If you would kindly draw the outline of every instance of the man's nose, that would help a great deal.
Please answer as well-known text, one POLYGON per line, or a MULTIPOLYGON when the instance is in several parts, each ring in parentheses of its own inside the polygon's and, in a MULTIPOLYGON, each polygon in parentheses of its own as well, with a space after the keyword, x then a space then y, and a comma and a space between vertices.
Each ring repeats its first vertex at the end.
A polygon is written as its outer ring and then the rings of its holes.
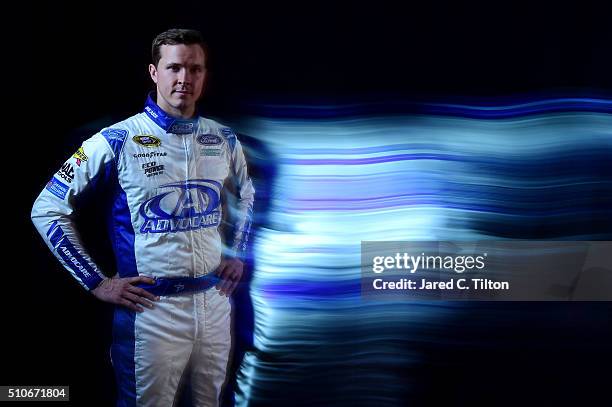
POLYGON ((188 71, 188 70, 183 68, 183 69, 180 70, 178 76, 178 82, 183 84, 188 83, 189 83, 190 79, 190 75, 188 71))

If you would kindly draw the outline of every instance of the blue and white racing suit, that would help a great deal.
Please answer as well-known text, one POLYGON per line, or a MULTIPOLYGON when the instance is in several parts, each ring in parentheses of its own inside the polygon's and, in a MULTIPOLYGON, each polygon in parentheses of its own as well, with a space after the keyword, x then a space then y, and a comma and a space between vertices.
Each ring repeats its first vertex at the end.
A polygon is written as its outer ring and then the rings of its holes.
POLYGON ((201 117, 191 120, 177 119, 168 115, 149 97, 143 112, 102 130, 84 142, 75 154, 68 159, 39 195, 32 210, 32 220, 52 252, 79 283, 91 291, 105 278, 84 248, 71 217, 78 204, 79 194, 103 184, 113 189, 109 230, 120 278, 142 275, 180 283, 169 284, 154 308, 138 313, 116 306, 111 354, 119 388, 118 405, 169 406, 174 403, 181 375, 189 373, 195 405, 217 405, 221 389, 224 383, 231 345, 230 324, 231 303, 215 289, 185 289, 216 269, 220 263, 223 247, 218 229, 221 219, 221 193, 226 179, 234 178, 237 188, 237 201, 232 209, 235 233, 232 248, 225 249, 239 256, 246 247, 251 220, 254 191, 241 145, 232 130, 212 120, 201 117))

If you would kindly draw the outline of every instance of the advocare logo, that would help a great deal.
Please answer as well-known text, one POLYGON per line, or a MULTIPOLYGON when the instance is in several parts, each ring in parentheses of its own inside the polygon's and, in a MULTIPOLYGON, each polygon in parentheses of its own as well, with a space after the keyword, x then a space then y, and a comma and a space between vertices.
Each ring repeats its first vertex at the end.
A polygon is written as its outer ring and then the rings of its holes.
POLYGON ((139 213, 145 220, 140 230, 141 233, 173 233, 210 227, 219 225, 221 216, 219 208, 221 184, 212 180, 198 179, 162 185, 159 188, 168 190, 142 203, 139 209, 139 213))

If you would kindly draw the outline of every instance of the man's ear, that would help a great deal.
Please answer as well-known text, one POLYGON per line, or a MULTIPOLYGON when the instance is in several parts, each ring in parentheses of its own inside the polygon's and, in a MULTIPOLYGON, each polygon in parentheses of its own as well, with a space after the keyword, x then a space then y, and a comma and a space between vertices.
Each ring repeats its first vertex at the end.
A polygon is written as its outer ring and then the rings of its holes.
POLYGON ((157 83, 157 69, 155 65, 151 64, 149 64, 149 73, 151 78, 156 85, 157 83))
POLYGON ((202 100, 203 97, 206 92, 205 92, 207 85, 209 81, 209 77, 210 73, 209 71, 205 70, 204 78, 202 86, 202 89, 199 96, 197 100, 198 101, 202 100))

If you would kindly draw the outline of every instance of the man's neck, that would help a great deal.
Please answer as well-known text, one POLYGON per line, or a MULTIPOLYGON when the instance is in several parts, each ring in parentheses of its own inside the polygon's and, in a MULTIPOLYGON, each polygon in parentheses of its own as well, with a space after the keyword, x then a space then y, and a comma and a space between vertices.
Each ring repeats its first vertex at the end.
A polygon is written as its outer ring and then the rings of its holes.
POLYGON ((195 111, 195 105, 186 110, 181 110, 170 105, 162 98, 158 94, 156 103, 164 112, 173 117, 184 119, 190 119, 194 117, 195 111))

